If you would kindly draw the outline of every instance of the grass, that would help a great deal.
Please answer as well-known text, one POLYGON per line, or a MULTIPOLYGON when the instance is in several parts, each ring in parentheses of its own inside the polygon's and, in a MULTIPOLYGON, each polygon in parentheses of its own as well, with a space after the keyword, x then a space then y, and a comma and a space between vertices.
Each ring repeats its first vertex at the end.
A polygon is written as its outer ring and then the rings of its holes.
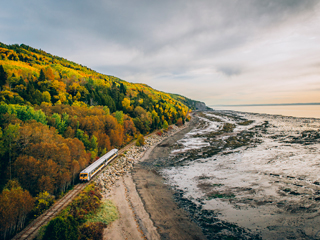
POLYGON ((224 193, 226 194, 215 192, 213 192, 207 195, 208 200, 214 199, 217 198, 230 199, 235 198, 235 195, 232 193, 224 193))
POLYGON ((248 121, 244 121, 237 124, 240 125, 246 126, 251 124, 255 121, 250 120, 246 120, 248 121))
POLYGON ((113 202, 110 200, 104 200, 101 205, 96 214, 92 215, 88 215, 87 220, 87 222, 101 222, 107 224, 107 225, 112 222, 119 218, 119 214, 117 209, 113 202))
POLYGON ((235 125, 230 123, 225 123, 223 126, 222 131, 225 132, 233 132, 233 131, 235 127, 235 125))

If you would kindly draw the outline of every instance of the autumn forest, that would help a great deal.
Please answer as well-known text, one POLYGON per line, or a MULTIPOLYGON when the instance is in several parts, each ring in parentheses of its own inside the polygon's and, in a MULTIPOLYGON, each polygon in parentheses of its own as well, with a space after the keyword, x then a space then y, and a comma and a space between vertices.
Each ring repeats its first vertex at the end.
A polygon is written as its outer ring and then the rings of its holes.
POLYGON ((120 148, 138 137, 149 133, 157 129, 167 128, 171 124, 184 124, 188 119, 188 113, 195 105, 196 101, 177 95, 164 93, 153 89, 147 85, 130 83, 115 77, 98 73, 86 67, 23 44, 19 45, 6 45, 0 42, 0 189, 0 223, 2 235, 19 230, 24 224, 29 215, 36 215, 41 213, 41 203, 49 204, 50 199, 63 193, 76 182, 79 172, 102 155, 113 148, 120 148))

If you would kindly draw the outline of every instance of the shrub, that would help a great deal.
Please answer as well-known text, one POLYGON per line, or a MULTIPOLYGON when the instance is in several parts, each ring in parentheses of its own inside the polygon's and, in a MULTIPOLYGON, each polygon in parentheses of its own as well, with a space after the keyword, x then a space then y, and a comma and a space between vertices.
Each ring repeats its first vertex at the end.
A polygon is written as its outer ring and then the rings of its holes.
POLYGON ((168 126, 169 126, 167 121, 165 119, 162 126, 162 128, 166 130, 167 128, 168 130, 168 126))
POLYGON ((35 206, 33 210, 32 211, 32 215, 36 217, 39 216, 53 204, 54 200, 54 196, 49 193, 47 191, 39 193, 37 197, 36 198, 35 206))
POLYGON ((246 126, 251 124, 255 121, 249 120, 244 121, 237 124, 241 125, 246 126))
POLYGON ((146 143, 143 141, 145 141, 143 136, 144 135, 140 134, 137 139, 136 144, 136 146, 142 146, 146 143))
POLYGON ((70 213, 79 223, 84 222, 87 214, 94 214, 97 210, 101 203, 101 201, 102 195, 99 193, 97 188, 92 184, 87 187, 86 187, 84 191, 77 196, 70 206, 70 213))
POLYGON ((225 132, 233 132, 233 130, 235 127, 235 125, 230 123, 225 123, 222 130, 225 132))
POLYGON ((102 239, 103 228, 105 228, 107 223, 114 221, 119 216, 116 207, 109 201, 101 202, 102 196, 97 188, 94 184, 90 184, 75 198, 69 206, 60 212, 58 216, 50 221, 48 225, 41 230, 37 239, 40 240, 52 240, 65 239, 69 240, 84 239, 88 240, 93 239, 102 239))
POLYGON ((177 121, 176 125, 179 127, 183 125, 183 121, 182 118, 179 118, 177 121))
POLYGON ((64 218, 60 216, 55 218, 49 222, 44 233, 43 239, 50 240, 77 240, 79 235, 78 229, 77 228, 78 224, 77 223, 73 217, 69 215, 65 218, 64 218))
POLYGON ((116 220, 119 216, 118 211, 116 207, 111 200, 107 200, 103 201, 96 214, 92 215, 88 215, 86 219, 87 219, 87 222, 101 222, 105 224, 108 224, 116 220))
POLYGON ((91 223, 86 223, 81 226, 79 230, 80 232, 80 240, 86 240, 91 239, 95 240, 98 239, 102 239, 103 234, 103 230, 106 226, 106 224, 99 222, 95 222, 97 223, 89 222, 91 223))

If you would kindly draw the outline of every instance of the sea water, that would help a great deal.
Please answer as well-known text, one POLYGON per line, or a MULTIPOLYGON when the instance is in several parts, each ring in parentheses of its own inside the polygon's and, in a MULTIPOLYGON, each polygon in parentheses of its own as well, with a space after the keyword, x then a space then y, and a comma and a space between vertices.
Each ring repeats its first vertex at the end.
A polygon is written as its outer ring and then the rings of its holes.
POLYGON ((320 118, 320 105, 287 105, 265 106, 216 106, 212 105, 211 108, 215 110, 232 110, 242 112, 261 113, 288 116, 298 117, 311 118, 320 118))

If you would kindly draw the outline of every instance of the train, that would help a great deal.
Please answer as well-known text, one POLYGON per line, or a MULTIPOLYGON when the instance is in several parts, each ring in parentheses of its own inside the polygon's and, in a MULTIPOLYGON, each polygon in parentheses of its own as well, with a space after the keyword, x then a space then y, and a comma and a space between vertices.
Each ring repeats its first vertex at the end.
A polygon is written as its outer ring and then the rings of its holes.
POLYGON ((79 177, 79 178, 81 182, 90 181, 93 176, 97 173, 105 166, 109 164, 112 160, 118 156, 118 149, 113 149, 107 153, 94 162, 86 168, 80 172, 79 177))

